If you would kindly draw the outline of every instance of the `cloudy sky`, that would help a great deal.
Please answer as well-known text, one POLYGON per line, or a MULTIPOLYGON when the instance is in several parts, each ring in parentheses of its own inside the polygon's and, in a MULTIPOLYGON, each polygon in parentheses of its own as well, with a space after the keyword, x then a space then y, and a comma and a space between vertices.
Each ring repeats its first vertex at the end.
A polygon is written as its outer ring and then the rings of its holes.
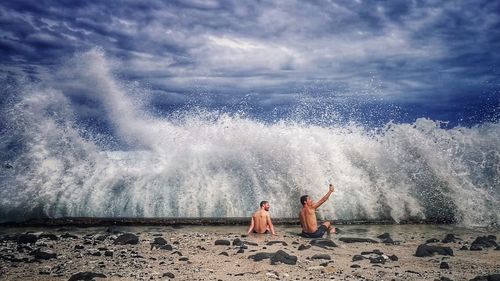
POLYGON ((421 116, 460 124, 473 124, 485 121, 498 120, 500 101, 500 1, 291 1, 228 1, 224 0, 154 1, 25 1, 17 0, 0 2, 0 76, 24 76, 42 80, 56 67, 75 54, 97 48, 103 50, 107 58, 118 63, 115 74, 127 81, 137 81, 149 90, 155 107, 161 111, 191 102, 194 96, 213 106, 244 101, 263 115, 304 102, 334 105, 353 105, 366 116, 368 112, 384 122, 396 116, 382 113, 378 109, 397 109, 399 121, 411 121, 421 116))

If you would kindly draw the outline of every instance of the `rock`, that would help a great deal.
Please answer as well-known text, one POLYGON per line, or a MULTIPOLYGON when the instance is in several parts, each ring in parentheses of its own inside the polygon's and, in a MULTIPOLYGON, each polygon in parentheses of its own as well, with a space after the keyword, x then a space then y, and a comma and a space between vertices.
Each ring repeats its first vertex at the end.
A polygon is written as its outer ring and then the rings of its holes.
POLYGON ((389 259, 392 261, 398 261, 398 257, 394 254, 390 256, 389 255, 389 259))
POLYGON ((306 245, 308 246, 301 244, 298 248, 299 251, 305 250, 311 248, 311 245, 306 245))
POLYGON ((331 239, 325 238, 317 238, 319 239, 314 239, 310 241, 311 246, 315 246, 327 249, 334 247, 338 247, 337 246, 331 239))
POLYGON ((346 237, 342 237, 338 240, 341 241, 345 243, 377 243, 379 242, 369 238, 358 238, 346 237))
POLYGON ((108 250, 104 252, 104 256, 109 257, 113 257, 114 253, 113 251, 108 250))
POLYGON ((151 246, 151 250, 155 248, 161 248, 161 246, 169 245, 168 244, 168 243, 164 238, 160 237, 156 237, 150 244, 151 246))
POLYGON ((95 240, 103 242, 101 241, 104 241, 107 237, 107 235, 99 235, 95 237, 95 240))
POLYGON ((80 250, 86 248, 82 245, 76 245, 75 244, 74 249, 80 250))
POLYGON ((85 272, 80 272, 71 276, 69 280, 67 281, 75 281, 79 280, 90 281, 94 279, 95 278, 107 278, 106 275, 102 274, 103 273, 85 272))
POLYGON ((447 247, 433 246, 425 244, 420 244, 422 245, 419 245, 416 251, 415 256, 420 257, 433 256, 435 252, 441 255, 446 255, 453 256, 453 251, 451 248, 447 247))
POLYGON ((500 281, 500 274, 491 274, 493 275, 478 276, 472 279, 469 280, 471 281, 500 281))
POLYGON ((244 242, 238 238, 237 238, 233 240, 232 245, 235 246, 240 246, 244 244, 244 242))
POLYGON ((78 239, 78 236, 67 233, 64 234, 59 237, 66 239, 68 238, 71 239, 78 239))
POLYGON ((231 244, 229 240, 218 239, 220 240, 216 240, 214 244, 217 245, 222 245, 229 246, 231 244))
POLYGON ((358 264, 354 264, 349 267, 353 268, 358 268, 362 267, 358 264))
POLYGON ((468 247, 464 245, 464 246, 461 247, 460 250, 468 250, 468 247))
POLYGON ((30 254, 33 255, 35 259, 40 260, 47 260, 55 258, 57 258, 57 254, 51 251, 43 251, 39 249, 37 249, 30 254))
POLYGON ((384 233, 376 237, 382 240, 382 243, 390 244, 394 243, 393 239, 391 238, 389 233, 384 233))
POLYGON ((378 256, 374 257, 371 257, 370 259, 370 263, 377 264, 385 264, 385 260, 386 261, 384 257, 382 256, 378 256))
POLYGON ((130 233, 126 233, 117 237, 115 241, 114 242, 115 245, 135 245, 139 243, 139 239, 137 235, 130 233))
POLYGON ((162 277, 167 277, 173 279, 171 278, 175 278, 175 275, 174 274, 170 272, 167 272, 163 274, 162 277))
POLYGON ((352 258, 352 260, 353 262, 362 260, 365 258, 361 255, 354 255, 352 258))
POLYGON ((473 244, 472 246, 471 244, 470 250, 473 251, 481 251, 482 249, 482 247, 481 246, 477 244, 473 244))
POLYGON ((228 256, 230 255, 226 252, 224 251, 220 253, 218 254, 220 255, 228 256))
POLYGON ((384 253, 377 249, 376 249, 372 251, 365 251, 361 252, 361 255, 371 255, 369 254, 383 255, 384 253))
POLYGON ((442 243, 446 243, 455 242, 458 240, 463 240, 454 236, 456 235, 452 234, 447 234, 443 240, 442 239, 442 243))
POLYGON ((180 256, 179 261, 187 261, 190 259, 187 257, 181 257, 180 256))
POLYGON ((247 258, 252 259, 257 262, 258 261, 262 261, 262 260, 270 258, 273 254, 274 253, 269 253, 262 252, 258 253, 254 254, 256 255, 251 255, 247 258))
POLYGON ((449 269, 449 264, 446 262, 441 262, 440 265, 440 269, 449 269))
POLYGON ((261 261, 264 259, 270 259, 272 265, 276 264, 279 262, 290 265, 295 265, 297 261, 297 257, 295 256, 290 255, 282 250, 279 250, 275 253, 263 253, 265 252, 258 253, 254 255, 251 255, 247 258, 255 260, 256 261, 261 261))
POLYGON ((439 240, 435 238, 431 238, 431 239, 426 240, 426 243, 434 243, 439 242, 439 240))
POLYGON ((318 259, 331 260, 331 256, 327 254, 316 254, 312 256, 311 259, 318 259))
POLYGON ((266 275, 267 277, 275 279, 279 279, 279 276, 274 272, 267 272, 266 275))
POLYGON ((244 241, 245 245, 258 246, 258 244, 253 242, 248 241, 244 241))
POLYGON ((169 250, 169 251, 173 250, 173 249, 172 245, 162 245, 158 247, 158 249, 165 250, 169 250))
POLYGON ((283 246, 288 246, 288 244, 286 242, 282 241, 269 241, 269 242, 265 244, 267 245, 272 245, 281 243, 283 246))
POLYGON ((485 247, 487 248, 492 247, 496 247, 499 245, 494 241, 496 240, 496 237, 492 235, 488 236, 482 236, 478 237, 472 242, 471 247, 472 249, 472 246, 477 245, 480 247, 485 247), (495 239, 491 239, 494 238, 495 238, 495 239))
POLYGON ((57 241, 59 239, 55 234, 47 233, 43 233, 37 238, 42 239, 46 239, 54 241, 57 241))
POLYGON ((36 235, 32 234, 22 234, 17 237, 17 243, 20 244, 26 244, 30 243, 33 244, 37 242, 38 238, 36 235))
POLYGON ((39 274, 42 275, 50 275, 50 274, 52 270, 53 269, 49 266, 44 266, 39 269, 39 274))
POLYGON ((500 250, 500 245, 495 248, 496 251, 500 250))
POLYGON ((240 248, 237 252, 238 253, 244 253, 244 249, 240 248))
POLYGON ((297 256, 293 256, 281 250, 279 250, 270 258, 271 260, 271 264, 275 264, 278 262, 279 262, 290 265, 295 265, 297 261, 297 256))

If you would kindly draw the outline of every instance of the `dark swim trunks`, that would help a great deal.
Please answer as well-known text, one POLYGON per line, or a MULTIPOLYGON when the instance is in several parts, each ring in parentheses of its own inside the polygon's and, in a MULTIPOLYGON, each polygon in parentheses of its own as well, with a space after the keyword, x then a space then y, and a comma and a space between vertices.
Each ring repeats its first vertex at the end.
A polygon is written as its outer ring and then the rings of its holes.
POLYGON ((316 231, 312 233, 302 232, 302 236, 308 238, 321 238, 327 231, 328 230, 326 226, 324 225, 320 225, 320 226, 316 231))
MULTIPOLYGON (((269 230, 267 230, 263 233, 261 234, 269 234, 269 230)), ((259 233, 254 230, 253 229, 253 233, 260 234, 262 233, 259 233)))

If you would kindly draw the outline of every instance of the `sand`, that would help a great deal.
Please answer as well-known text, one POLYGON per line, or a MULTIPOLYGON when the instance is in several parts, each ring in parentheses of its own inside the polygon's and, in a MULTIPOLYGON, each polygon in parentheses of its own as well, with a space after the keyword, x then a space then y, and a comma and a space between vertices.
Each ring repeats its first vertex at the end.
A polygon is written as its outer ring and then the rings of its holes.
POLYGON ((476 277, 500 273, 500 252, 496 246, 476 251, 460 250, 464 245, 468 248, 477 237, 491 235, 498 236, 500 230, 482 228, 468 229, 447 225, 340 225, 341 233, 328 237, 338 246, 327 249, 310 245, 311 240, 296 235, 301 231, 298 226, 277 226, 278 235, 244 235, 247 226, 225 226, 146 227, 34 228, 0 228, 0 280, 68 280, 80 271, 106 275, 95 280, 307 280, 449 280, 470 280, 476 277), (453 252, 453 256, 435 254, 429 257, 415 257, 417 247, 432 238, 441 240, 427 245, 449 247, 453 252), (275 253, 280 250, 298 258, 295 264, 271 263, 270 259, 255 261, 248 257, 259 253, 275 253), (131 233, 137 236, 139 242, 134 245, 115 245, 114 241, 124 233, 131 233), (37 237, 36 243, 20 243, 19 234, 31 232, 37 237), (340 241, 346 238, 369 238, 379 243, 347 243, 340 241), (55 258, 44 259, 33 254, 38 248, 43 253, 55 254, 55 258), (384 233, 389 234, 395 243, 383 243, 377 236, 384 233), (460 239, 449 243, 440 242, 448 234, 453 234, 460 239), (157 245, 151 250, 154 238, 165 238, 167 245, 157 245), (215 245, 215 240, 228 240, 232 245, 215 245), (353 261, 354 256, 378 250, 371 254, 365 254, 360 261, 353 261), (233 245, 239 239, 243 241, 244 247, 233 245), (442 261, 448 264, 449 268, 440 268, 442 261), (54 234, 51 240, 41 234, 54 234), (319 259, 311 258, 322 253, 319 259))

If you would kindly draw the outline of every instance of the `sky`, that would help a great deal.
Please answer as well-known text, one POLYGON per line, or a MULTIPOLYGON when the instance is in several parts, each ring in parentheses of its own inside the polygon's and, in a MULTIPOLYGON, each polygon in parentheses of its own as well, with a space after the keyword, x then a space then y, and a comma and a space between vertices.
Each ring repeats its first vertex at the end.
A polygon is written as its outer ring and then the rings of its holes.
POLYGON ((410 122, 422 117, 449 122, 454 125, 472 125, 500 119, 500 1, 351 1, 228 1, 224 0, 150 1, 16 1, 0 2, 0 78, 27 77, 34 81, 42 81, 54 73, 54 69, 77 54, 97 48, 114 64, 114 74, 122 80, 137 83, 149 92, 152 111, 167 115, 173 110, 195 103, 208 107, 231 111, 243 107, 258 119, 286 118, 296 107, 310 109, 309 118, 321 111, 321 107, 335 108, 346 120, 365 121, 373 124, 391 121, 410 122))

